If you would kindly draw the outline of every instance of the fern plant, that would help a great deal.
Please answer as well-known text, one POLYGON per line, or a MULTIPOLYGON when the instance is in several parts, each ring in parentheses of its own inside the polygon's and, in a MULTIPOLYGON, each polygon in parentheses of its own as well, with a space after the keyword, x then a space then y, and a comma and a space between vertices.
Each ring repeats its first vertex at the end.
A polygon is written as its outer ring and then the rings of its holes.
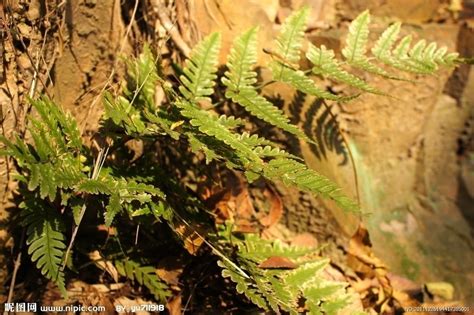
POLYGON ((228 278, 236 284, 236 289, 239 294, 243 294, 256 305, 265 310, 279 313, 282 311, 297 314, 304 312, 311 314, 335 314, 346 307, 351 295, 345 291, 346 284, 325 279, 320 273, 329 265, 329 260, 317 256, 318 249, 291 247, 279 241, 272 242, 264 240, 253 234, 248 234, 240 238, 232 236, 229 224, 222 227, 219 234, 219 241, 224 244, 232 244, 237 250, 233 261, 249 276, 247 277, 239 270, 225 260, 219 260, 218 265, 223 269, 222 273, 223 277, 228 278))
MULTIPOLYGON (((18 137, 13 141, 0 137, 6 148, 1 152, 16 159, 20 173, 17 177, 21 183, 25 198, 21 204, 21 220, 26 228, 28 252, 42 274, 56 283, 62 292, 66 293, 66 273, 63 267, 67 257, 65 225, 69 223, 78 229, 86 210, 99 208, 99 215, 107 227, 121 224, 125 219, 151 228, 156 221, 161 221, 181 238, 187 233, 177 233, 175 226, 182 223, 211 246, 225 277, 236 283, 237 292, 242 293, 258 307, 276 312, 285 311, 295 314, 300 311, 315 314, 333 314, 344 307, 349 297, 344 284, 325 280, 320 274, 329 261, 316 256, 312 250, 289 247, 280 243, 264 241, 252 234, 236 240, 229 229, 206 239, 187 223, 197 220, 202 224, 211 218, 202 219, 208 210, 189 188, 182 185, 183 178, 170 176, 171 172, 154 163, 150 151, 143 155, 151 160, 135 162, 126 166, 115 163, 102 155, 96 158, 83 143, 75 120, 46 97, 31 101, 39 117, 30 117, 29 133, 33 142, 28 145, 18 137), (267 269, 264 263, 273 257, 289 262, 290 271, 283 266, 267 269)), ((221 35, 213 32, 193 48, 177 83, 164 77, 150 48, 146 46, 137 60, 128 62, 128 79, 119 96, 105 93, 102 132, 113 140, 112 150, 119 151, 129 139, 142 141, 152 149, 158 143, 177 148, 184 145, 185 150, 204 155, 207 163, 214 162, 243 173, 250 182, 260 178, 284 183, 332 200, 345 211, 360 212, 359 205, 343 193, 337 185, 316 171, 307 167, 301 159, 286 151, 269 139, 245 131, 246 117, 219 115, 208 103, 225 101, 239 105, 252 116, 314 145, 314 141, 297 126, 292 124, 286 114, 260 93, 255 66, 258 57, 257 28, 252 28, 234 40, 226 65, 227 69, 221 78, 217 73, 221 35), (166 101, 162 104, 154 103, 157 84, 166 92, 166 101), (226 100, 221 100, 213 88, 222 81, 226 100)), ((315 85, 319 76, 344 83, 361 91, 382 95, 386 94, 349 71, 354 68, 392 79, 400 78, 385 69, 422 74, 432 74, 441 66, 451 67, 465 60, 432 43, 421 40, 412 46, 410 35, 398 40, 401 25, 397 22, 386 29, 370 50, 372 57, 367 56, 370 15, 366 10, 351 23, 342 54, 345 60, 338 60, 333 50, 309 44, 305 55, 302 51, 309 7, 294 12, 285 22, 270 53, 272 58, 268 65, 274 80, 284 82, 299 91, 325 100, 348 101, 357 95, 337 95, 315 85), (302 54, 313 64, 309 72, 299 66, 302 54)), ((151 265, 142 266, 122 252, 123 260, 115 259, 115 265, 120 274, 148 288, 157 300, 164 302, 172 293, 167 285, 157 277, 151 265)), ((74 243, 74 232, 69 245, 74 243)))

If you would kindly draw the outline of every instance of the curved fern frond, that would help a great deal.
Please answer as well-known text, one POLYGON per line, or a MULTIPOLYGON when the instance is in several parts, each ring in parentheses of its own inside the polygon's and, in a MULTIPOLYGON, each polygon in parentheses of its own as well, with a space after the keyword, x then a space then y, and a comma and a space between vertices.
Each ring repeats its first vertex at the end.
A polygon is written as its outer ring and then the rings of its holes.
MULTIPOLYGON (((304 33, 309 15, 310 11, 309 7, 306 6, 292 13, 285 21, 282 26, 282 28, 275 42, 275 55, 284 62, 288 63, 292 66, 297 65, 300 59, 300 51, 303 45, 304 33)), ((282 73, 284 65, 282 64, 272 70, 274 78, 281 80, 283 73, 282 73)))
POLYGON ((257 28, 253 28, 246 32, 235 40, 229 56, 227 64, 229 71, 226 71, 222 81, 227 88, 225 96, 234 102, 239 104, 252 115, 272 125, 282 129, 308 141, 311 141, 299 128, 289 122, 289 118, 278 108, 258 93, 253 85, 256 81, 257 73, 253 69, 257 60, 257 28))
POLYGON ((300 70, 293 70, 278 62, 274 61, 270 65, 272 72, 277 71, 281 65, 281 81, 290 85, 299 91, 309 95, 312 95, 316 97, 330 100, 341 101, 345 101, 355 98, 353 97, 341 97, 326 91, 316 86, 313 80, 307 76, 306 76, 304 72, 300 70))
POLYGON ((300 51, 302 47, 304 36, 304 32, 306 28, 307 20, 309 16, 310 10, 307 5, 291 14, 285 21, 282 26, 282 30, 276 40, 276 45, 275 52, 286 61, 295 64, 300 60, 300 51))
POLYGON ((133 99, 138 105, 139 108, 144 106, 149 110, 153 112, 156 106, 154 98, 156 86, 159 79, 155 62, 155 58, 154 58, 149 45, 144 45, 143 51, 137 59, 132 62, 127 62, 127 72, 128 78, 125 93, 129 99, 133 99))
MULTIPOLYGON (((321 272, 329 265, 329 259, 319 259, 314 256, 316 249, 300 248, 285 245, 280 242, 272 242, 264 240, 256 235, 248 234, 242 239, 234 240, 234 245, 237 245, 237 251, 235 255, 236 262, 250 277, 244 277, 228 262, 224 260, 218 261, 218 265, 222 268, 222 276, 228 278, 235 283, 237 292, 244 295, 254 304, 265 310, 279 313, 283 310, 292 314, 299 314, 297 305, 303 300, 307 310, 311 314, 321 314, 326 311, 332 314, 343 309, 346 304, 342 303, 341 299, 347 300, 348 295, 344 289, 344 284, 326 280, 321 272), (276 266, 273 270, 261 266, 262 262, 276 257, 299 262, 299 266, 295 264, 295 269, 287 270, 276 266)), ((221 238, 227 239, 228 230, 219 234, 221 238)))
POLYGON ((115 261, 115 266, 120 275, 124 276, 133 281, 137 281, 141 285, 146 287, 155 297, 158 301, 162 302, 166 302, 167 298, 171 296, 171 292, 168 286, 157 276, 155 267, 149 266, 140 266, 140 264, 134 261, 130 260, 126 260, 122 261, 115 261))
POLYGON ((194 105, 184 100, 177 100, 176 105, 181 108, 181 114, 190 120, 190 124, 198 128, 202 132, 207 135, 214 137, 228 145, 246 157, 247 162, 261 161, 259 157, 248 146, 241 142, 238 136, 233 133, 220 122, 218 118, 205 111, 198 108, 194 105))
POLYGON ((334 51, 327 49, 323 44, 319 49, 313 45, 311 43, 306 56, 313 64, 312 72, 317 75, 321 75, 329 78, 349 85, 370 93, 382 95, 386 94, 373 87, 360 78, 342 69, 339 63, 334 57, 335 56, 334 51))
POLYGON ((184 75, 180 76, 180 80, 184 84, 179 87, 179 91, 187 100, 195 102, 204 101, 210 101, 209 96, 213 94, 213 88, 215 84, 216 74, 218 62, 218 56, 220 48, 220 41, 221 37, 220 33, 216 32, 208 36, 195 46, 191 53, 191 57, 187 60, 185 69, 183 69, 184 75))
POLYGON ((226 65, 229 70, 225 72, 225 77, 222 78, 222 82, 226 85, 228 90, 238 93, 243 87, 249 87, 257 82, 257 74, 253 69, 257 60, 257 38, 258 28, 256 27, 247 31, 235 39, 229 55, 228 60, 226 65))
POLYGON ((342 50, 342 54, 350 65, 357 68, 379 75, 389 78, 396 78, 385 71, 385 70, 370 62, 366 55, 369 32, 370 14, 367 9, 354 19, 350 24, 345 46, 342 50))
POLYGON ((342 50, 342 54, 345 58, 350 64, 359 62, 366 59, 366 46, 368 41, 369 31, 370 15, 368 10, 365 10, 358 16, 352 21, 349 27, 349 32, 346 39, 346 45, 342 50))
POLYGON ((66 248, 65 239, 63 232, 63 224, 57 212, 46 207, 41 200, 27 200, 21 204, 22 212, 21 214, 23 218, 22 224, 27 227, 27 237, 28 253, 31 257, 31 260, 36 263, 36 266, 46 278, 52 280, 59 288, 63 296, 66 296, 66 291, 64 273, 61 269, 62 262, 65 248, 66 248))
POLYGON ((391 52, 394 44, 398 39, 398 35, 401 29, 401 22, 396 22, 387 28, 378 39, 375 44, 371 51, 374 56, 378 59, 384 61, 389 60, 391 56, 391 52))
POLYGON ((306 167, 305 165, 294 160, 282 158, 277 158, 270 161, 263 170, 264 172, 264 176, 271 180, 281 180, 287 185, 293 185, 303 190, 311 192, 333 200, 340 207, 344 210, 357 212, 359 209, 358 205, 350 198, 343 194, 340 188, 329 179, 306 167))

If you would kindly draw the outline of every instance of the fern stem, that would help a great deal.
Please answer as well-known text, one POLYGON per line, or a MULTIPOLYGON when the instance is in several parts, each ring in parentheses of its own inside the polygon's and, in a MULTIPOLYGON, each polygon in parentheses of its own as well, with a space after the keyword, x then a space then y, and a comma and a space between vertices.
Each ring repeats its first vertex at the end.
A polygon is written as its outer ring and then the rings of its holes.
POLYGON ((14 265, 14 269, 12 274, 12 278, 10 283, 9 292, 7 300, 7 304, 12 302, 14 290, 16 279, 17 274, 21 264, 22 251, 26 233, 26 228, 22 228, 22 234, 20 242, 19 252, 15 261, 14 265))
MULTIPOLYGON (((63 271, 67 265, 68 257, 73 245, 81 222, 85 213, 87 205, 87 195, 85 195, 84 198, 85 201, 82 207, 77 224, 75 224, 71 237, 71 239, 66 250, 63 264, 60 271, 63 271)), ((91 177, 94 180, 98 178, 98 176, 107 156, 109 150, 108 146, 105 151, 102 149, 99 152, 91 177)))

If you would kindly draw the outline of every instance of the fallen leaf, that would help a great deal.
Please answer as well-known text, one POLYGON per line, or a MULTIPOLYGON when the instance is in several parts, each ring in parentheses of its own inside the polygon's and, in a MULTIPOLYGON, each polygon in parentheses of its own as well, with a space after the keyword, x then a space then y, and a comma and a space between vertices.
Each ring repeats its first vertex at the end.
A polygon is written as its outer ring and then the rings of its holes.
POLYGON ((208 231, 203 225, 195 222, 192 224, 186 224, 182 222, 175 224, 174 228, 176 233, 180 236, 183 241, 185 249, 192 255, 196 255, 197 252, 203 243, 208 231))
POLYGON ((372 246, 368 232, 362 224, 360 224, 356 232, 350 240, 349 245, 347 259, 348 266, 365 279, 369 279, 376 278, 380 288, 377 293, 377 298, 376 305, 379 305, 382 310, 388 307, 388 303, 393 297, 393 289, 389 281, 387 268, 383 262, 377 257, 375 255, 372 250, 372 246))
POLYGON ((117 284, 119 276, 119 275, 117 270, 113 264, 112 262, 106 260, 101 256, 99 251, 95 249, 95 251, 89 253, 89 258, 93 261, 96 266, 102 270, 106 271, 112 278, 117 284))
POLYGON ((170 315, 181 315, 182 311, 181 310, 182 298, 180 294, 175 296, 171 299, 171 300, 167 302, 166 306, 170 315))
POLYGON ((276 256, 272 256, 267 259, 258 265, 259 268, 266 269, 294 269, 298 267, 296 264, 289 259, 285 257, 276 256))
POLYGON ((168 256, 163 259, 159 261, 156 272, 160 278, 170 285, 178 285, 179 280, 179 276, 182 274, 184 267, 183 261, 178 257, 168 256))
POLYGON ((281 198, 272 190, 267 188, 264 192, 264 196, 269 200, 270 200, 271 204, 268 215, 267 215, 260 219, 260 223, 264 226, 268 228, 279 222, 283 215, 283 204, 281 198))

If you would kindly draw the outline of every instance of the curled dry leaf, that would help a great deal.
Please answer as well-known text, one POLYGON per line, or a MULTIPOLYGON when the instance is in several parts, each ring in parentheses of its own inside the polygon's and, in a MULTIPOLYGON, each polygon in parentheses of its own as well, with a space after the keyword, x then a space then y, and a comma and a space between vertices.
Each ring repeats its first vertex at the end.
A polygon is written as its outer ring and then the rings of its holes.
POLYGON ((258 265, 259 268, 266 269, 294 269, 298 267, 298 265, 293 262, 289 259, 285 257, 276 256, 272 256, 267 259, 258 265))
POLYGON ((96 266, 102 270, 106 271, 112 278, 117 284, 119 276, 119 275, 117 270, 113 264, 112 262, 108 261, 101 256, 99 251, 95 249, 95 251, 89 253, 89 258, 93 261, 96 266))
POLYGON ((168 256, 163 259, 159 261, 156 272, 160 279, 164 280, 167 284, 176 286, 179 282, 179 277, 182 273, 184 268, 184 262, 178 257, 168 256))
POLYGON ((283 204, 281 199, 278 194, 271 189, 267 188, 264 192, 264 196, 270 201, 270 207, 268 215, 265 216, 260 219, 260 223, 264 226, 268 228, 279 222, 283 215, 283 204))
POLYGON ((181 315, 182 313, 181 306, 182 308, 182 298, 180 294, 177 295, 172 298, 172 299, 167 302, 166 307, 167 308, 170 315, 181 315))
POLYGON ((180 236, 183 241, 185 249, 192 255, 196 255, 197 252, 203 243, 206 236, 208 232, 207 228, 202 225, 197 223, 191 224, 186 224, 182 222, 175 224, 174 228, 176 233, 180 236))
POLYGON ((390 283, 390 281, 387 275, 388 273, 387 268, 379 258, 375 256, 372 250, 372 246, 368 232, 362 224, 360 224, 356 232, 349 242, 348 255, 348 266, 352 268, 356 272, 362 275, 366 279, 376 278, 381 289, 379 290, 376 304, 382 307, 386 307, 387 304, 393 296, 393 289, 390 283))

